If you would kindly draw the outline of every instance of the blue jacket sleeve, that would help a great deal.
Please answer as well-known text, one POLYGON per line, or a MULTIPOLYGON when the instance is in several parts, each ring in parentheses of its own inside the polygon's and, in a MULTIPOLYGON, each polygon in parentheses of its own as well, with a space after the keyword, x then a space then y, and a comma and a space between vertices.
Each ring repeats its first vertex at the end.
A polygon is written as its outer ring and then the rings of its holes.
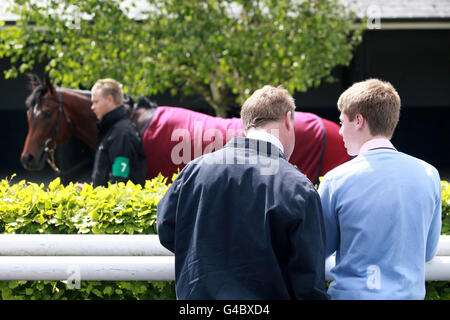
POLYGON ((337 249, 339 245, 340 234, 339 233, 339 222, 337 217, 335 199, 332 193, 332 186, 328 180, 324 177, 321 182, 318 189, 321 201, 324 221, 326 240, 326 258, 332 255, 337 249))
POLYGON ((292 248, 292 254, 288 264, 290 280, 296 299, 327 299, 325 288, 325 238, 323 220, 320 199, 316 191, 310 195, 302 208, 299 209, 302 211, 302 219, 297 223, 293 224, 290 230, 290 241, 292 248))
POLYGON ((178 201, 180 189, 180 179, 177 178, 168 189, 162 199, 158 202, 157 209, 157 230, 160 242, 163 246, 172 252, 174 252, 175 234, 175 227, 176 217, 178 205, 178 201))

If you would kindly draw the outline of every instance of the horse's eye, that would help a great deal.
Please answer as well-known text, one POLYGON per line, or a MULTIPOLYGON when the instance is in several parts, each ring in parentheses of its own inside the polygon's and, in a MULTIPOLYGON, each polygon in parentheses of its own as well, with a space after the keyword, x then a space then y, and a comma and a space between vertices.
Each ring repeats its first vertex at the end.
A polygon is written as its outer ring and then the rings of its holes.
POLYGON ((48 119, 51 118, 52 114, 53 113, 49 111, 45 111, 47 112, 44 112, 44 117, 48 119))

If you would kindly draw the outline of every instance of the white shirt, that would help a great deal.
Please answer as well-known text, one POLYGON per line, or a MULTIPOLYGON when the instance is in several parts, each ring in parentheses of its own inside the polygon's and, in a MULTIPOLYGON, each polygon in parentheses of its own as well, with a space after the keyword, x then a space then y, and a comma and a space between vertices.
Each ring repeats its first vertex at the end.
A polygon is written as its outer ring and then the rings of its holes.
POLYGON ((361 147, 359 154, 362 154, 368 152, 372 150, 381 148, 387 151, 397 151, 391 142, 386 138, 376 138, 368 141, 364 143, 361 147))
POLYGON ((273 135, 263 130, 249 129, 247 132, 246 137, 252 139, 262 140, 273 144, 277 146, 283 153, 284 155, 284 149, 282 144, 278 138, 277 138, 273 135))

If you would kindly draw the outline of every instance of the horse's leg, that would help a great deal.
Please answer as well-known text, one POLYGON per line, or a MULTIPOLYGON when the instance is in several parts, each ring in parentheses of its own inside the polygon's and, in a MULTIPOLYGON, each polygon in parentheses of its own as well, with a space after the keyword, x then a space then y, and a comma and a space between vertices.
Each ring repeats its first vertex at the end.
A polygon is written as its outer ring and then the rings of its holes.
POLYGON ((339 134, 340 127, 335 123, 326 119, 321 118, 324 125, 326 134, 326 146, 320 176, 322 176, 329 171, 341 164, 351 159, 347 152, 342 138, 339 134))

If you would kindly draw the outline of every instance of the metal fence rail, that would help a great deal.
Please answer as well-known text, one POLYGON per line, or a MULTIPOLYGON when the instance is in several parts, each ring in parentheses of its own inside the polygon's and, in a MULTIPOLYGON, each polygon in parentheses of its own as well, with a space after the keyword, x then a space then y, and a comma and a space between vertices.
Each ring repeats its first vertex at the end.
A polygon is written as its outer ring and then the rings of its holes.
MULTIPOLYGON (((4 234, 0 236, 0 280, 76 280, 81 281, 94 280, 101 281, 105 280, 126 281, 174 280, 174 257, 172 253, 160 245, 158 235, 27 235, 4 234)), ((450 236, 441 236, 436 257, 426 264, 426 280, 441 281, 450 281, 450 236)), ((331 280, 329 271, 334 265, 334 260, 332 256, 326 263, 326 279, 331 280)))

